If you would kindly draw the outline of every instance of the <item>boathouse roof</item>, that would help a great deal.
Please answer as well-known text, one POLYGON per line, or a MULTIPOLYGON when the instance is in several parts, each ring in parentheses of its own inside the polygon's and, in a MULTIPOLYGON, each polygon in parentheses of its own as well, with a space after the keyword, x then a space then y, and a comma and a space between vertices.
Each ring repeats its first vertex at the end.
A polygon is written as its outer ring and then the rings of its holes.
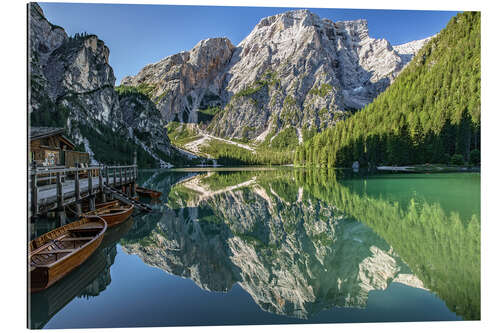
POLYGON ((31 126, 30 129, 30 141, 41 139, 48 137, 59 135, 60 135, 63 140, 67 142, 67 144, 74 148, 75 144, 68 138, 64 135, 65 130, 63 129, 65 128, 51 127, 37 127, 31 126))

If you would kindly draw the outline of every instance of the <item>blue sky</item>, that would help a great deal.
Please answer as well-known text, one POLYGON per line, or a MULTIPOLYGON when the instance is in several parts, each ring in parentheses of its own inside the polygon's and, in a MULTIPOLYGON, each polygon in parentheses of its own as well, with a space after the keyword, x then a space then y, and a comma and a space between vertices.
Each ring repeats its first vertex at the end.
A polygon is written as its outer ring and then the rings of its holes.
MULTIPOLYGON (((69 35, 84 32, 95 34, 106 43, 110 50, 110 64, 113 68, 118 84, 124 76, 134 75, 147 64, 159 61, 165 57, 185 50, 189 50, 201 40, 212 37, 228 37, 235 46, 245 37, 262 18, 296 8, 274 7, 233 7, 154 5, 90 4, 66 3, 39 3, 51 23, 62 26, 69 35)), ((308 8, 322 18, 327 18, 333 21, 350 20, 362 18, 367 19, 370 36, 377 38, 385 38, 394 45, 434 35, 444 28, 451 17, 456 15, 457 11, 420 11, 339 9, 308 8)))

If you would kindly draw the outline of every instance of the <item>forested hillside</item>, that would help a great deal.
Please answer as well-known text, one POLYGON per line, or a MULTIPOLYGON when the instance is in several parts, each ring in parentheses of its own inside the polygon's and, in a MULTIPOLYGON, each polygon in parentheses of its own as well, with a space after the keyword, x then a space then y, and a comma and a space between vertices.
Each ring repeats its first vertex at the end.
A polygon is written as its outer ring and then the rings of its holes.
POLYGON ((397 165, 427 163, 451 163, 459 164, 465 161, 475 164, 479 163, 480 135, 480 12, 463 12, 454 17, 442 31, 422 48, 415 58, 402 72, 391 86, 371 103, 351 117, 313 137, 298 148, 295 157, 295 163, 299 165, 311 165, 332 167, 351 166, 354 161, 359 161, 361 165, 397 165))

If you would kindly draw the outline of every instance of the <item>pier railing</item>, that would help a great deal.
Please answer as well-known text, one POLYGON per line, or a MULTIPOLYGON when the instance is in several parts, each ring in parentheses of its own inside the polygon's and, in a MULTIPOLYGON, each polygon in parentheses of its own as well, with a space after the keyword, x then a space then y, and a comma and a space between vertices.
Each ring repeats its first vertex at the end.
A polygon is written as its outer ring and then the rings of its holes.
MULTIPOLYGON (((32 166, 29 171, 30 194, 29 198, 31 205, 30 210, 32 216, 39 215, 41 206, 44 211, 54 209, 63 209, 64 206, 75 202, 79 204, 81 200, 88 197, 93 198, 99 193, 105 194, 104 184, 111 187, 130 185, 134 185, 137 178, 137 165, 114 166, 106 166, 102 165, 83 167, 36 167, 32 166)), ((130 186, 130 192, 135 195, 135 186, 130 186)))

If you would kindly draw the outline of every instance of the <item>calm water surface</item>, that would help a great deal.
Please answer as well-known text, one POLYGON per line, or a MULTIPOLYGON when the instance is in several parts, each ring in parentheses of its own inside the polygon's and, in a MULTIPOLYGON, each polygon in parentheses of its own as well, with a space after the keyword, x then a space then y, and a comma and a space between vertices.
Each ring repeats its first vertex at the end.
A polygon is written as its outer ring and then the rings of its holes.
MULTIPOLYGON (((272 170, 233 169, 229 171, 199 170, 142 171, 140 175, 140 185, 164 192, 161 199, 152 203, 154 213, 137 215, 120 225, 107 231, 101 247, 83 265, 45 292, 32 295, 30 307, 31 327, 36 328, 77 328, 147 326, 355 322, 391 321, 480 320, 480 175, 476 173, 442 174, 350 176, 337 171, 324 172, 299 169, 280 168, 272 170)), ((41 233, 55 226, 49 223, 38 223, 32 232, 41 233)))

